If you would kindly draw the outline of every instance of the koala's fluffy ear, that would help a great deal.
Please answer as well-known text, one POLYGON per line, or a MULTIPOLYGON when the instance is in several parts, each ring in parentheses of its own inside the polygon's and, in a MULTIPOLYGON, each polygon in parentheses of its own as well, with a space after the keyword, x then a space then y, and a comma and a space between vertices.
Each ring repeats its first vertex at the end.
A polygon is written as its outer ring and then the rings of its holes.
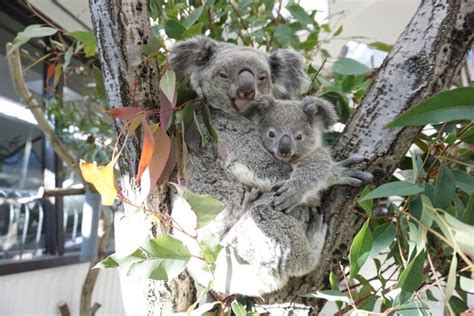
POLYGON ((272 53, 269 58, 273 88, 273 96, 278 99, 291 99, 298 93, 300 93, 302 88, 306 86, 309 80, 303 66, 303 59, 300 54, 290 49, 281 49, 272 53))
POLYGON ((241 115, 243 115, 248 118, 257 123, 261 120, 267 110, 274 106, 274 99, 270 96, 265 95, 265 96, 261 95, 263 96, 256 97, 253 101, 251 101, 245 109, 240 112, 241 115))
POLYGON ((309 122, 312 124, 316 123, 320 123, 322 129, 326 130, 337 122, 338 118, 337 114, 332 103, 324 99, 316 97, 305 97, 301 103, 301 107, 303 111, 308 117, 309 122))
POLYGON ((199 67, 205 66, 216 52, 219 44, 215 41, 205 36, 199 36, 194 38, 176 43, 170 50, 169 59, 168 59, 172 69, 176 74, 178 80, 182 79, 186 75, 190 74, 194 71, 198 70, 199 67))

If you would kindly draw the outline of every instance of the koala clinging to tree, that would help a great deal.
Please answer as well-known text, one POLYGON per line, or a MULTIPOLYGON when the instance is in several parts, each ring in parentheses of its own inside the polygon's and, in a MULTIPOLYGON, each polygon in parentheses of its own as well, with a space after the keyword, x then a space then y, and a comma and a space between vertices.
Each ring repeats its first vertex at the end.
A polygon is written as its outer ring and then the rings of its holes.
MULTIPOLYGON (((197 37, 176 44, 170 51, 169 63, 179 78, 189 75, 191 86, 205 104, 210 106, 209 114, 201 107, 196 107, 196 117, 201 123, 210 114, 212 124, 218 135, 220 151, 212 141, 198 152, 190 151, 188 166, 189 174, 196 175, 183 183, 189 190, 199 194, 207 194, 216 198, 226 206, 224 210, 211 225, 219 239, 228 241, 237 260, 228 260, 227 252, 221 251, 216 262, 215 287, 218 291, 255 296, 281 289, 291 277, 307 274, 317 266, 326 233, 326 225, 317 213, 305 206, 295 206, 290 216, 272 208, 273 192, 264 193, 246 207, 243 203, 248 195, 248 187, 237 179, 222 161, 223 157, 246 170, 256 179, 272 179, 268 183, 278 183, 290 178, 291 167, 274 157, 263 145, 256 125, 239 113, 250 105, 253 99, 268 95, 281 99, 292 98, 297 91, 301 90, 307 81, 300 55, 290 50, 278 50, 271 55, 256 49, 215 41, 205 37, 197 37)), ((200 280, 198 274, 192 274, 198 283, 207 287, 207 280, 200 280)), ((175 203, 174 208, 179 208, 182 203, 175 203)))
POLYGON ((354 157, 341 163, 336 163, 332 161, 329 151, 323 145, 322 135, 331 126, 337 122, 337 115, 332 104, 325 100, 317 97, 306 97, 302 101, 284 100, 276 100, 271 97, 265 96, 254 100, 241 113, 249 117, 255 122, 260 134, 264 147, 278 159, 290 165, 293 170, 289 179, 275 184, 276 192, 274 202, 275 210, 289 212, 297 205, 304 204, 315 206, 319 206, 321 193, 332 185, 339 184, 359 186, 372 180, 372 175, 366 172, 344 168, 349 164, 355 163, 363 160, 354 157))

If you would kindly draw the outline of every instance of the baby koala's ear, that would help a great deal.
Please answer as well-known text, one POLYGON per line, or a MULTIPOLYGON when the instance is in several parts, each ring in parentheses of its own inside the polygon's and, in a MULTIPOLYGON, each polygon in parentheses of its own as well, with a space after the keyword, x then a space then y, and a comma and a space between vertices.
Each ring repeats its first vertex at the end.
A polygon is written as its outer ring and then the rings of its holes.
POLYGON ((266 111, 273 107, 275 101, 272 96, 265 95, 263 96, 258 96, 247 105, 244 109, 240 111, 240 114, 248 118, 257 123, 260 122, 266 111))
POLYGON ((308 118, 309 122, 312 124, 319 123, 324 130, 326 130, 337 122, 338 118, 337 114, 332 103, 324 99, 316 97, 305 97, 301 103, 301 108, 308 118))

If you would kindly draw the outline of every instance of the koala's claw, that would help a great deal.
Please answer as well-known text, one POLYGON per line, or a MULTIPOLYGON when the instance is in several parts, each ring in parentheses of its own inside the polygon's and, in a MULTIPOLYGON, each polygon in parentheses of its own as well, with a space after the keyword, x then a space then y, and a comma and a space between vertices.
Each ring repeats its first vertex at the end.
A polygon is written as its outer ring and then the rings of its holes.
POLYGON ((275 196, 272 203, 275 210, 283 212, 287 214, 299 203, 301 199, 297 191, 294 186, 287 182, 283 182, 276 185, 277 189, 275 196))
POLYGON ((338 166, 343 167, 350 167, 354 165, 368 160, 368 159, 362 156, 358 155, 353 155, 348 158, 337 163, 338 166))
POLYGON ((341 178, 338 184, 344 185, 348 185, 357 187, 369 183, 373 180, 373 176, 371 173, 363 171, 350 169, 346 169, 344 170, 343 170, 341 178))

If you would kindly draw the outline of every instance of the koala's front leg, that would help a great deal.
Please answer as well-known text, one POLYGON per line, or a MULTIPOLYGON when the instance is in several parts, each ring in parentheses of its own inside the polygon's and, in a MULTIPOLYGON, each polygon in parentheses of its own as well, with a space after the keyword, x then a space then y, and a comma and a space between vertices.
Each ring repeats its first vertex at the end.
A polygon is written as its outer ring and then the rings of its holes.
POLYGON ((353 169, 351 169, 352 166, 364 161, 366 161, 366 158, 357 155, 353 155, 346 159, 336 163, 336 168, 338 172, 339 176, 337 177, 336 184, 343 185, 348 185, 357 187, 369 183, 373 180, 373 175, 369 172, 353 169))
POLYGON ((273 202, 273 206, 275 210, 283 212, 287 214, 291 212, 292 209, 303 202, 303 199, 305 190, 303 187, 303 183, 298 179, 290 179, 279 183, 275 186, 276 190, 275 196, 273 202))

